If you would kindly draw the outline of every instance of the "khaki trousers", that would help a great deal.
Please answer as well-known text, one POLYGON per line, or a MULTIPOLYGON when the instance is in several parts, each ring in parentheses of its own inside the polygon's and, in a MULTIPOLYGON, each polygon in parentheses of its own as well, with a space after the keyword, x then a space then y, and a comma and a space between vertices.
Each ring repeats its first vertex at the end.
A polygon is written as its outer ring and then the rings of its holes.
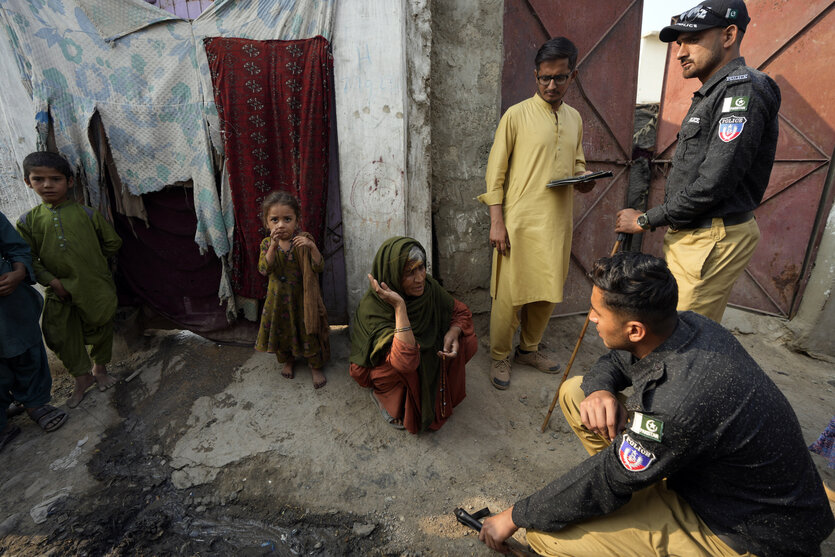
POLYGON ((668 267, 677 281, 679 292, 678 311, 692 310, 721 323, 722 317, 733 286, 748 264, 760 239, 760 233, 755 218, 741 224, 725 227, 721 218, 714 218, 710 228, 691 229, 674 231, 670 230, 665 234, 663 250, 668 267))
POLYGON ((515 306, 509 303, 510 296, 501 296, 492 300, 490 327, 491 359, 496 360, 501 360, 506 358, 510 355, 514 333, 521 323, 520 341, 519 346, 524 351, 537 351, 538 347, 556 304, 548 302, 533 302, 519 306, 515 306))
MULTIPOLYGON (((666 487, 666 480, 662 481, 633 494, 630 502, 610 514, 585 520, 569 526, 555 533, 550 533, 528 530, 526 536, 531 548, 543 556, 600 557, 605 556, 628 557, 666 556, 687 557, 737 557, 751 553, 738 554, 711 531, 682 498, 666 487)), ((585 396, 581 388, 582 377, 573 377, 564 384, 560 392, 560 405, 569 424, 578 436, 588 452, 593 455, 608 446, 609 442, 586 429, 582 424, 579 405, 585 396)))
POLYGON ((72 304, 66 303, 47 297, 43 312, 42 329, 47 346, 55 353, 72 376, 77 377, 91 372, 91 360, 97 364, 106 364, 111 361, 114 330, 114 324, 112 319, 103 325, 97 326, 86 323, 77 309, 72 304), (91 346, 89 353, 86 346, 91 346))

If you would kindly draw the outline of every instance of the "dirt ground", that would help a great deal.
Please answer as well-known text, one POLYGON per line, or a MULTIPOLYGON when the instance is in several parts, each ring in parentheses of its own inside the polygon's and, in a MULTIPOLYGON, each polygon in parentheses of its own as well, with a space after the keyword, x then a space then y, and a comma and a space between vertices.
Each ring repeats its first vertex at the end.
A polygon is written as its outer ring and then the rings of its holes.
MULTIPOLYGON (((557 407, 546 434, 539 430, 560 378, 516 365, 510 390, 499 392, 487 383, 488 360, 484 342, 467 370, 467 397, 441 431, 414 436, 384 424, 367 393, 347 376, 348 336, 343 329, 332 336, 333 359, 326 369, 328 386, 314 391, 307 368, 299 368, 293 381, 281 377, 274 359, 245 347, 223 346, 186 332, 149 331, 128 345, 120 343, 111 372, 123 380, 108 392, 91 391, 60 431, 46 435, 24 416, 14 418, 24 432, 0 453, 0 555, 383 555, 400 556, 493 554, 452 517, 453 508, 502 510, 584 459, 586 454, 569 431, 557 407)), ((798 414, 808 444, 816 439, 833 414, 834 365, 790 351, 784 344, 787 333, 781 320, 730 310, 725 322, 786 394, 798 414)), ((584 318, 580 317, 553 319, 545 341, 562 362, 567 362, 584 318)), ((573 369, 581 374, 605 349, 591 326, 573 369)), ((72 382, 55 361, 54 404, 64 404, 72 382)), ((824 544, 823 555, 835 556, 835 536, 824 544)), ((484 316, 479 317, 477 330, 485 330, 484 316)))

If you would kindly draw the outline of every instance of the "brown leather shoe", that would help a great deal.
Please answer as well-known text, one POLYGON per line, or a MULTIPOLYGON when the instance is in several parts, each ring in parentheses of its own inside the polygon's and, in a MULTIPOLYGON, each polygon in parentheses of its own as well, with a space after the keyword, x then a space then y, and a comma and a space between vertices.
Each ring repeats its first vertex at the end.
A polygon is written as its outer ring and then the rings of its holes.
POLYGON ((523 353, 517 348, 514 355, 514 362, 531 366, 542 372, 550 374, 554 374, 560 372, 560 365, 554 360, 546 356, 543 352, 539 350, 527 353, 523 353))
POLYGON ((510 374, 511 366, 509 358, 506 358, 501 360, 492 360, 490 372, 490 381, 495 388, 502 390, 506 390, 510 384, 510 374))
POLYGON ((828 499, 829 499, 830 503, 835 503, 835 490, 825 479, 823 482, 824 489, 828 499))

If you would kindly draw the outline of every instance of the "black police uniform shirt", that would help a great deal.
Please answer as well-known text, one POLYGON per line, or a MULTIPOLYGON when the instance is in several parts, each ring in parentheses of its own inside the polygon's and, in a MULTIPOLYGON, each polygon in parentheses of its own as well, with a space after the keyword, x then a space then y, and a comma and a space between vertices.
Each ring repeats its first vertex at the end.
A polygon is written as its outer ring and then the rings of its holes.
POLYGON ((740 57, 729 62, 708 79, 694 95, 688 112, 683 121, 670 172, 666 181, 664 203, 647 211, 647 219, 651 227, 669 225, 674 228, 687 228, 690 222, 754 210, 760 204, 768 183, 774 160, 778 136, 778 115, 781 99, 779 87, 769 76, 745 65, 744 58, 740 57))
POLYGON ((692 312, 681 312, 675 332, 655 350, 640 360, 625 352, 611 352, 600 358, 583 380, 582 388, 586 395, 602 389, 616 394, 632 384, 635 392, 625 402, 630 415, 626 428, 607 448, 583 462, 536 493, 514 504, 512 518, 516 526, 554 533, 572 523, 612 512, 629 501, 632 494, 667 477, 667 487, 684 499, 715 534, 728 536, 736 549, 744 548, 758 556, 820 555, 820 545, 835 526, 833 515, 795 414, 786 398, 730 332, 711 320, 692 312))

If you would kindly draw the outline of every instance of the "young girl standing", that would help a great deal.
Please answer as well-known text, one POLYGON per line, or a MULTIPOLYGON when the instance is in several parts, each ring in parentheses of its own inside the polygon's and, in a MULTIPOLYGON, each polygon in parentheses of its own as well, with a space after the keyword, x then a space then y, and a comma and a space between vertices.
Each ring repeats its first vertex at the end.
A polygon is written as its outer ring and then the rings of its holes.
POLYGON ((291 380, 294 376, 295 360, 306 359, 311 370, 314 388, 322 388, 327 382, 322 370, 330 355, 327 317, 319 286, 318 274, 324 270, 323 258, 311 235, 299 229, 300 207, 297 198, 283 192, 272 192, 262 203, 262 213, 265 227, 270 235, 261 242, 258 271, 269 278, 268 290, 263 310, 255 349, 264 352, 275 353, 279 363, 283 364, 282 375, 291 380))

